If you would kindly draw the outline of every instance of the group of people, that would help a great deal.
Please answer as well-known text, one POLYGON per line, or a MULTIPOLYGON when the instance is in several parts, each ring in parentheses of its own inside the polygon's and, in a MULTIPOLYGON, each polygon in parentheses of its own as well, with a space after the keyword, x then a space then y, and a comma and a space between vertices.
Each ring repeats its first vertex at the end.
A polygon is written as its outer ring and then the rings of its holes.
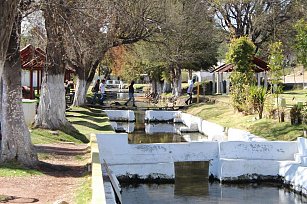
POLYGON ((105 95, 105 91, 106 83, 105 79, 102 79, 100 82, 100 79, 97 79, 97 80, 93 88, 92 87, 93 96, 92 100, 92 104, 95 104, 96 102, 96 98, 98 98, 101 105, 104 105, 105 95))
MULTIPOLYGON (((96 102, 96 98, 99 98, 99 101, 101 105, 104 105, 104 102, 106 98, 105 90, 106 88, 106 83, 105 79, 102 79, 100 82, 100 79, 97 79, 97 80, 93 88, 92 87, 93 96, 92 100, 92 104, 95 104, 96 102)), ((135 82, 132 80, 129 86, 129 97, 127 101, 124 104, 126 107, 131 100, 132 102, 133 107, 136 107, 135 103, 134 92, 134 86, 135 82)), ((193 89, 195 81, 195 79, 193 79, 190 84, 187 90, 187 93, 189 97, 185 102, 187 106, 188 105, 192 103, 192 99, 193 89)))
MULTIPOLYGON (((97 79, 95 84, 92 89, 93 94, 92 103, 93 104, 97 103, 96 102, 97 97, 98 98, 101 105, 104 105, 104 102, 106 98, 105 89, 106 91, 106 80, 104 79, 103 78, 100 82, 100 79, 97 79)), ((129 98, 124 105, 127 106, 130 101, 132 101, 133 107, 136 107, 135 103, 134 92, 134 83, 136 83, 132 80, 129 86, 129 98)))

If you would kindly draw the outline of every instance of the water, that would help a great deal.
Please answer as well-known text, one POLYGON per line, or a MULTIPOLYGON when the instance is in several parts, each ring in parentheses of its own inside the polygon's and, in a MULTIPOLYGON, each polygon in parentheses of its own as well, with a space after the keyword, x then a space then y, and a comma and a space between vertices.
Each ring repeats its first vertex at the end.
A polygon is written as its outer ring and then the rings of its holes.
POLYGON ((200 183, 194 185, 190 183, 186 183, 185 187, 175 184, 140 184, 136 186, 127 186, 122 188, 122 198, 124 204, 196 204, 200 203, 217 204, 296 204, 307 203, 307 199, 292 192, 286 192, 283 188, 264 185, 251 184, 239 185, 221 185, 218 183, 209 184, 208 182, 203 182, 200 186, 200 183), (181 191, 183 187, 185 191, 181 191))
MULTIPOLYGON (((189 164, 185 166, 184 162, 178 162, 182 164, 175 164, 175 174, 176 176, 174 184, 136 184, 132 185, 122 184, 122 198, 124 204, 196 204, 200 203, 217 204, 296 204, 307 203, 307 198, 288 191, 278 185, 258 184, 244 184, 228 185, 208 182, 208 167, 209 163, 205 164, 198 163, 189 164)), ((128 132, 129 144, 150 143, 167 143, 203 141, 207 139, 204 135, 197 133, 176 134, 183 124, 163 123, 145 123, 144 118, 144 112, 136 112, 136 123, 119 123, 113 124, 122 132, 128 132)))
POLYGON ((136 123, 130 122, 131 123, 123 122, 111 122, 111 124, 117 132, 128 132, 129 144, 153 143, 171 143, 188 142, 192 142, 203 141, 207 139, 207 137, 200 133, 180 133, 179 129, 182 127, 185 127, 185 125, 181 123, 147 123, 144 121, 145 115, 145 111, 135 111, 136 123))

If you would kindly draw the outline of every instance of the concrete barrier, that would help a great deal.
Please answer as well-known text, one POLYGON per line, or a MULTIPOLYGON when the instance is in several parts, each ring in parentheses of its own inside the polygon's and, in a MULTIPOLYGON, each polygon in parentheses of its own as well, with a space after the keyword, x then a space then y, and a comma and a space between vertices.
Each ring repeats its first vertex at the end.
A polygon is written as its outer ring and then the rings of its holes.
POLYGON ((188 127, 189 131, 194 132, 200 132, 202 128, 202 119, 198 117, 194 116, 190 114, 185 113, 181 113, 181 119, 184 124, 188 127))
POLYGON ((210 122, 205 120, 203 120, 202 123, 201 132, 206 135, 208 136, 208 140, 215 141, 223 141, 225 140, 225 136, 224 127, 215 123, 210 122))
POLYGON ((153 121, 158 122, 167 121, 173 121, 175 120, 179 122, 178 119, 179 118, 180 118, 181 111, 161 111, 149 110, 145 112, 145 121, 153 121))
POLYGON ((103 110, 107 115, 109 119, 109 120, 114 121, 135 121, 135 118, 134 111, 128 110, 103 110))
POLYGON ((233 128, 229 128, 227 131, 227 135, 228 141, 259 141, 266 141, 266 139, 260 137, 250 133, 250 132, 238 129, 233 128))
POLYGON ((37 101, 35 100, 26 99, 22 99, 22 105, 25 118, 25 123, 26 121, 27 126, 29 126, 34 122, 36 114, 36 109, 37 101))

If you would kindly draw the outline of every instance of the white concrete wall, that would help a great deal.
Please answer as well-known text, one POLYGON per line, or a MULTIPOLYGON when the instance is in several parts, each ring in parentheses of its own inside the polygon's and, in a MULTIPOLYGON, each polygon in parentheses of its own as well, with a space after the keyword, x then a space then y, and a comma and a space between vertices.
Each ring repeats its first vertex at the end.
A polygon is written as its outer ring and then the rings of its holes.
POLYGON ((224 127, 220 125, 204 120, 203 119, 202 124, 201 131, 199 131, 208 136, 208 140, 213 141, 224 141, 225 139, 224 127))
POLYGON ((294 160, 294 154, 298 152, 297 146, 297 142, 286 142, 282 141, 264 142, 249 142, 233 141, 228 142, 220 142, 220 158, 229 159, 245 159, 258 160, 256 159, 263 160, 280 160, 278 161, 287 160, 294 160))
POLYGON ((107 115, 109 119, 109 120, 118 121, 135 121, 135 118, 134 111, 128 110, 103 110, 107 115))
MULTIPOLYGON (((209 142, 203 143, 199 142, 189 143, 182 143, 176 144, 172 143, 158 144, 128 144, 128 135, 124 133, 120 134, 97 134, 97 139, 99 146, 100 158, 102 162, 104 158, 110 166, 115 165, 142 164, 165 163, 171 163, 181 161, 210 161, 210 174, 217 176, 218 158, 218 142, 209 142)), ((122 175, 129 174, 135 174, 135 172, 127 172, 127 169, 122 168, 122 175)), ((151 173, 156 173, 154 168, 151 173)), ((173 172, 167 176, 171 176, 174 174, 173 172)), ((140 174, 145 175, 145 172, 140 174)))
POLYGON ((250 132, 238 129, 233 128, 229 128, 227 132, 228 140, 229 141, 266 141, 266 139, 260 137, 250 133, 250 132))
POLYGON ((147 134, 162 133, 176 133, 180 130, 174 125, 176 124, 160 123, 149 123, 145 125, 145 131, 147 134))
POLYGON ((36 107, 37 101, 35 100, 26 99, 22 99, 22 105, 25 118, 25 119, 27 126, 29 126, 34 122, 36 114, 36 107))
POLYGON ((181 112, 182 111, 161 111, 149 110, 145 112, 145 120, 150 121, 172 121, 176 119, 180 118, 181 112))
POLYGON ((194 131, 196 132, 201 131, 202 127, 202 119, 198 117, 194 116, 190 114, 185 113, 181 113, 181 119, 184 124, 188 127, 190 131, 194 131))
POLYGON ((100 157, 101 162, 106 161, 116 176, 131 175, 137 174, 141 178, 147 178, 149 175, 152 178, 174 178, 174 162, 189 161, 210 161, 209 170, 209 174, 214 176, 222 181, 228 180, 267 178, 280 176, 284 177, 285 182, 293 185, 295 189, 307 195, 307 167, 294 160, 294 155, 300 152, 304 153, 307 151, 305 147, 306 138, 300 139, 296 142, 285 142, 281 141, 275 142, 244 142, 240 141, 222 142, 202 142, 154 144, 128 144, 128 136, 125 132, 121 134, 97 134, 97 139, 99 147, 100 157))

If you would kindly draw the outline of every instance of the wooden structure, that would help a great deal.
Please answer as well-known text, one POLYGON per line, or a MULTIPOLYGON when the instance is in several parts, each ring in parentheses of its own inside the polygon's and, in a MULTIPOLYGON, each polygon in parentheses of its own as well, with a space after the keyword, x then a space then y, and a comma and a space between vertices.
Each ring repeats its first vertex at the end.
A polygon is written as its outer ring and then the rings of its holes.
POLYGON ((46 58, 45 52, 39 48, 35 48, 31 45, 27 45, 27 46, 20 50, 21 65, 23 70, 26 70, 30 72, 30 81, 29 79, 30 85, 29 89, 29 94, 30 95, 25 98, 34 99, 35 97, 33 80, 34 82, 34 72, 36 72, 37 82, 36 86, 37 90, 38 95, 39 94, 42 80, 42 76, 43 70, 45 64, 46 58))
MULTIPOLYGON (((35 87, 39 95, 42 81, 43 71, 45 64, 46 60, 46 56, 45 52, 41 49, 39 48, 35 48, 35 47, 31 45, 27 45, 27 46, 20 50, 20 54, 22 70, 24 70, 29 71, 30 75, 29 83, 29 87, 24 86, 23 89, 24 90, 30 93, 23 96, 29 99, 34 99, 35 97, 35 87), (34 84, 34 74, 36 71, 36 84, 34 84)), ((67 81, 71 81, 71 76, 75 71, 75 70, 69 67, 65 69, 64 81, 69 80, 67 81)))
MULTIPOLYGON (((212 94, 219 94, 224 93, 228 94, 229 92, 229 84, 230 86, 229 77, 230 73, 234 70, 234 65, 230 64, 223 64, 214 69, 214 70, 210 72, 213 73, 212 78, 213 87, 212 88, 212 94), (215 84, 216 82, 216 86, 215 88, 215 84)), ((254 57, 252 61, 254 66, 252 66, 252 68, 257 78, 258 86, 260 86, 262 82, 265 87, 267 87, 267 71, 269 71, 269 68, 267 63, 259 58, 255 57, 254 57)))

